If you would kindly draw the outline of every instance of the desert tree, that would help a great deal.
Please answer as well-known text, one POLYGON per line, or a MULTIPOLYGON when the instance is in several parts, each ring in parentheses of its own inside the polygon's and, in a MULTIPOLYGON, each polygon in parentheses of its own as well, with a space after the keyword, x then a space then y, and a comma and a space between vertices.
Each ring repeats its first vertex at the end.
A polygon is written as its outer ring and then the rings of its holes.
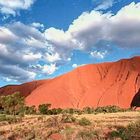
POLYGON ((48 114, 49 109, 51 106, 51 104, 42 104, 38 106, 38 110, 40 114, 48 114))
POLYGON ((0 102, 1 106, 4 110, 4 112, 8 114, 12 115, 16 116, 15 115, 20 113, 21 110, 25 110, 23 109, 25 104, 24 102, 24 98, 25 97, 21 96, 20 92, 16 92, 13 94, 5 96, 1 96, 0 98, 0 102))

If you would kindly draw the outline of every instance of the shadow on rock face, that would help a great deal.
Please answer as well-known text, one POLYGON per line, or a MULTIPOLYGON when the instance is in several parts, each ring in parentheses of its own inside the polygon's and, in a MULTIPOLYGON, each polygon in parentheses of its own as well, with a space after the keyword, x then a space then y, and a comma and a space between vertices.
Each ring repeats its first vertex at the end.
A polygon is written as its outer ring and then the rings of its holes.
POLYGON ((140 88, 139 90, 135 95, 132 100, 131 105, 132 109, 133 107, 137 108, 135 107, 140 107, 140 88))

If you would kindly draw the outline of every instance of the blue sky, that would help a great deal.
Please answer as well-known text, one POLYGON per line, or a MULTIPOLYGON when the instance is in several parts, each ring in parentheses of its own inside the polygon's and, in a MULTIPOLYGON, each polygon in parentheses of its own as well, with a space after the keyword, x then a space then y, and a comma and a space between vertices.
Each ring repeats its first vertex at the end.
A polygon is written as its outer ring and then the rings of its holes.
POLYGON ((34 80, 39 79, 52 78, 67 72, 79 66, 91 63, 98 63, 114 61, 124 58, 129 58, 135 56, 140 55, 140 0, 68 0, 14 0, 14 2, 10 0, 0 0, 0 87, 9 84, 17 84, 34 80))

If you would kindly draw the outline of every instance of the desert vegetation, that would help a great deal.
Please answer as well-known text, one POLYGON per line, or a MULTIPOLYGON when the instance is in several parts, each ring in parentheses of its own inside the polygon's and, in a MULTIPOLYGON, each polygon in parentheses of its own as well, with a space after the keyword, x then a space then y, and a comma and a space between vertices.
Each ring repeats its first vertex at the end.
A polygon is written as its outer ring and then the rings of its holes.
POLYGON ((71 108, 67 109, 55 108, 51 108, 51 104, 42 104, 37 107, 33 106, 26 106, 24 99, 19 92, 6 96, 1 96, 0 99, 0 140, 120 140, 118 139, 127 140, 135 140, 140 139, 139 131, 140 129, 140 120, 139 122, 140 115, 139 111, 133 111, 130 109, 122 109, 118 107, 114 106, 99 107, 95 108, 86 107, 81 110, 79 109, 75 109, 71 108))
POLYGON ((108 134, 109 137, 112 138, 121 138, 123 140, 139 140, 140 138, 140 132, 139 134, 140 128, 140 120, 129 124, 127 127, 124 127, 120 126, 122 127, 117 127, 116 130, 112 131, 109 133, 108 134))

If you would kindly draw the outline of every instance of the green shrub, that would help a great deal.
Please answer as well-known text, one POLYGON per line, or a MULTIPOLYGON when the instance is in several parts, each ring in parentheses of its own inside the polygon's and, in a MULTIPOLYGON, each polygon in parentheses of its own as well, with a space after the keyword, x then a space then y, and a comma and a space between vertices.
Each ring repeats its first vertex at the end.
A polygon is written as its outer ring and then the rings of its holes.
POLYGON ((62 112, 63 110, 61 108, 57 108, 56 110, 57 114, 63 113, 62 112))
POLYGON ((94 108, 86 107, 84 109, 83 107, 83 112, 87 114, 91 114, 94 113, 95 109, 94 111, 94 108))
POLYGON ((47 114, 50 115, 55 115, 60 114, 63 110, 60 108, 54 108, 50 110, 49 109, 47 114))
POLYGON ((29 115, 32 114, 36 114, 36 107, 34 106, 28 107, 30 106, 25 106, 25 110, 24 108, 25 112, 25 114, 29 115))
POLYGON ((112 113, 121 112, 125 110, 120 108, 121 107, 113 106, 105 106, 103 107, 97 107, 95 110, 96 113, 112 113))
POLYGON ((69 114, 74 114, 75 113, 75 109, 71 108, 69 110, 69 114))
POLYGON ((5 121, 7 120, 6 116, 7 115, 3 114, 1 115, 0 116, 0 122, 5 121))
POLYGON ((130 107, 129 109, 123 109, 119 107, 115 106, 110 106, 112 105, 108 106, 98 107, 95 109, 91 107, 87 107, 83 108, 82 112, 88 114, 90 114, 95 113, 93 114, 102 113, 113 113, 120 112, 131 111, 130 107))
MULTIPOLYGON (((117 131, 113 131, 109 133, 109 137, 112 138, 121 138, 123 140, 127 140, 127 136, 128 137, 125 132, 126 132, 126 128, 122 127, 120 127, 120 129, 119 127, 117 131)), ((129 139, 128 138, 128 140, 129 140, 129 139)))
POLYGON ((78 123, 80 123, 78 124, 82 126, 91 125, 91 121, 84 117, 85 118, 81 118, 78 123))
POLYGON ((123 140, 139 140, 140 138, 140 132, 139 134, 140 130, 140 121, 137 121, 137 122, 129 124, 126 128, 124 127, 120 127, 116 129, 118 130, 114 131, 113 130, 110 134, 109 132, 109 136, 113 138, 121 138, 123 140))
POLYGON ((81 110, 72 108, 67 108, 69 109, 65 109, 61 112, 64 114, 66 113, 71 114, 80 114, 78 113, 82 111, 81 110))
POLYGON ((13 94, 5 96, 1 96, 0 99, 0 104, 6 114, 14 115, 18 115, 19 114, 21 110, 23 110, 25 104, 24 103, 24 97, 21 96, 20 92, 16 92, 13 94))
POLYGON ((48 111, 51 106, 51 104, 43 104, 39 105, 38 109, 40 114, 48 114, 48 111))

